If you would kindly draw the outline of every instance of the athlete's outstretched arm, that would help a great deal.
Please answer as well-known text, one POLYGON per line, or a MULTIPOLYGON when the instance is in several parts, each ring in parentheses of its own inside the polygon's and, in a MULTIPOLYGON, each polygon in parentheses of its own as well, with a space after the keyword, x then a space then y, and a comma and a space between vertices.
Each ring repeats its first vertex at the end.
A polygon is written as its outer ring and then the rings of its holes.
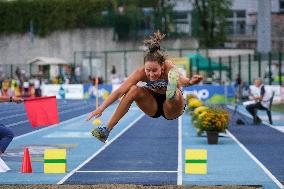
POLYGON ((187 87, 185 86, 189 86, 197 84, 201 81, 203 80, 203 76, 201 75, 194 75, 190 78, 192 79, 190 79, 186 77, 184 77, 180 72, 179 77, 179 82, 181 85, 187 87))
MULTIPOLYGON (((189 78, 183 76, 181 72, 179 72, 179 86, 186 86, 184 87, 197 84, 201 81, 203 80, 203 76, 201 75, 193 75, 190 80, 189 78)), ((168 64, 171 70, 172 68, 177 69, 176 65, 170 60, 166 60, 166 64, 168 64)))
POLYGON ((86 120, 87 121, 88 121, 93 117, 95 116, 95 118, 100 117, 105 109, 121 97, 128 92, 131 87, 131 86, 135 85, 140 81, 144 79, 145 75, 144 67, 142 67, 133 72, 121 85, 119 88, 112 92, 108 98, 94 111, 89 114, 86 120))

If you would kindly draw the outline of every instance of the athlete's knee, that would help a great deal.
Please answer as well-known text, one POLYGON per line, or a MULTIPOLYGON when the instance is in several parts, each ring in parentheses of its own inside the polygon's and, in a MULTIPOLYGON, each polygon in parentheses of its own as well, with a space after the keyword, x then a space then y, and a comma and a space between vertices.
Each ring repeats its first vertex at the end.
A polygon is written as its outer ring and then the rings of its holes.
POLYGON ((164 111, 164 115, 165 115, 164 117, 169 120, 175 119, 182 115, 185 109, 185 106, 183 102, 179 103, 174 103, 176 104, 171 103, 167 104, 165 101, 163 109, 164 111))
POLYGON ((138 97, 141 91, 140 92, 140 88, 134 85, 129 89, 129 90, 126 95, 126 97, 134 100, 138 97))
POLYGON ((168 120, 173 120, 178 118, 181 114, 179 115, 166 115, 166 113, 163 117, 168 120))

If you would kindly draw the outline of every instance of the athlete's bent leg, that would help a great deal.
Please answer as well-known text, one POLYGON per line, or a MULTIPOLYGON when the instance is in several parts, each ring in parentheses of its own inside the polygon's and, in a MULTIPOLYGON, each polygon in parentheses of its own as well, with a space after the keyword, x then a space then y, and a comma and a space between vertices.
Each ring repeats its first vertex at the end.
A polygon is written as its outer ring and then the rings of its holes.
POLYGON ((180 90, 177 90, 176 93, 175 97, 172 99, 168 99, 164 102, 163 106, 164 114, 167 119, 174 119, 178 117, 183 113, 185 104, 184 103, 184 99, 180 90))
POLYGON ((132 86, 122 99, 115 111, 112 115, 110 119, 110 120, 106 126, 109 130, 113 130, 112 129, 118 122, 128 111, 133 101, 135 101, 139 108, 146 114, 151 116, 155 114, 157 110, 157 104, 155 99, 147 89, 135 86, 132 86))
POLYGON ((135 86, 132 86, 122 99, 115 111, 112 115, 109 121, 106 126, 107 127, 99 127, 95 128, 92 132, 93 137, 94 136, 101 141, 104 142, 107 140, 109 133, 122 117, 126 114, 130 107, 133 101, 135 101, 140 109, 146 114, 151 116, 155 114, 157 110, 157 104, 155 99, 150 92, 146 89, 135 86))

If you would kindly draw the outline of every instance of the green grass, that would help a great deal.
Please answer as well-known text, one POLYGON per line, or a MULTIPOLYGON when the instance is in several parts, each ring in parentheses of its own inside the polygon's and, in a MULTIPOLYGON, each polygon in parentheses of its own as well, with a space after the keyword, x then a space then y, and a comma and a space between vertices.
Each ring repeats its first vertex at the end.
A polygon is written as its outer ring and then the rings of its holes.
POLYGON ((284 104, 274 104, 276 105, 272 105, 272 111, 274 111, 279 112, 284 114, 284 104))

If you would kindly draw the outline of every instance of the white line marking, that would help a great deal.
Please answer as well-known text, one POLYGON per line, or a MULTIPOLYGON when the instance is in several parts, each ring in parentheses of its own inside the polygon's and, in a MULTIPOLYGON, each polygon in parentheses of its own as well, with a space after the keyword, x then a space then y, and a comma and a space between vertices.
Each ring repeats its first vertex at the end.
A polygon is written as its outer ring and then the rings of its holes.
POLYGON ((62 184, 71 176, 86 164, 94 158, 99 154, 105 149, 113 142, 124 133, 130 128, 139 120, 145 115, 144 113, 142 114, 132 122, 117 135, 110 141, 108 142, 97 151, 90 157, 81 164, 74 169, 68 174, 57 183, 58 184, 62 184))
MULTIPOLYGON (((0 120, 3 120, 12 118, 21 116, 26 115, 26 111, 25 113, 21 113, 26 110, 24 109, 20 111, 17 111, 18 112, 20 113, 15 114, 16 111, 14 111, 15 112, 11 111, 11 113, 12 115, 1 117, 0 120)), ((74 107, 79 107, 78 106, 77 104, 81 104, 79 103, 74 104, 76 103, 65 106, 60 106, 60 108, 66 107, 70 108, 69 109, 59 112, 60 113, 58 114, 63 113, 69 112, 74 110, 73 106, 74 107), (70 109, 71 107, 71 111, 70 109)), ((92 105, 88 105, 86 106, 90 106, 92 105)), ((81 107, 78 109, 82 109, 81 107)), ((74 108, 76 109, 78 108, 74 108)), ((7 114, 7 111, 6 112, 7 114)))
POLYGON ((273 126, 274 128, 283 133, 284 133, 284 127, 282 126, 273 126))
MULTIPOLYGON (((40 129, 24 134, 16 137, 12 140, 16 140, 23 137, 28 136, 32 134, 33 134, 43 131, 47 130, 51 128, 54 128, 54 126, 57 126, 66 124, 73 121, 74 119, 78 119, 82 117, 86 116, 90 113, 88 111, 88 113, 72 118, 59 123, 60 124, 57 124, 45 127, 45 128, 40 129)), ((105 111, 110 111, 110 109, 106 109, 105 111)), ((112 105, 109 107, 113 106, 115 105, 112 105)))
POLYGON ((75 172, 82 173, 177 173, 177 171, 145 171, 141 170, 143 171, 77 171, 75 172))
POLYGON ((20 114, 15 114, 8 116, 7 116, 0 118, 0 120, 3 120, 12 118, 22 116, 27 114, 25 113, 18 113, 20 114))
POLYGON ((25 121, 21 121, 14 123, 12 123, 4 126, 9 127, 10 127, 21 124, 29 122, 28 120, 23 120, 25 121))
MULTIPOLYGON (((84 109, 90 106, 94 106, 91 104, 89 105, 88 105, 81 107, 80 105, 79 109, 76 105, 77 108, 68 109, 57 113, 59 114, 59 115, 71 112, 75 110, 78 111, 76 110, 84 109)), ((27 123, 30 121, 28 120, 22 120, 24 121, 20 121, 6 125, 4 126, 9 127, 13 127, 13 126, 25 123, 27 123)), ((26 113, 22 114, 25 115, 26 115, 26 113)), ((17 116, 20 115, 19 113, 17 116)), ((4 117, 7 118, 9 117, 4 117)))
POLYGON ((75 117, 71 119, 61 122, 61 123, 50 126, 37 130, 21 135, 14 138, 13 140, 16 140, 30 135, 33 134, 47 130, 55 127, 56 126, 63 124, 65 124, 69 122, 71 122, 75 119, 78 119, 87 115, 88 114, 90 113, 87 113, 80 116, 76 117, 75 117))
POLYGON ((178 168, 177 173, 178 171, 177 178, 177 185, 182 185, 182 117, 181 115, 178 119, 178 168))
POLYGON ((246 152, 251 159, 255 161, 258 166, 263 169, 264 172, 271 178, 273 182, 281 188, 279 189, 284 189, 284 187, 272 173, 257 159, 243 144, 239 141, 238 140, 234 135, 227 130, 226 131, 231 138, 246 152))
POLYGON ((86 108, 90 106, 93 106, 93 104, 88 104, 90 105, 82 106, 84 107, 80 106, 78 108, 78 106, 75 108, 69 109, 59 112, 59 114, 63 114, 71 112, 75 110, 85 109, 86 108))

